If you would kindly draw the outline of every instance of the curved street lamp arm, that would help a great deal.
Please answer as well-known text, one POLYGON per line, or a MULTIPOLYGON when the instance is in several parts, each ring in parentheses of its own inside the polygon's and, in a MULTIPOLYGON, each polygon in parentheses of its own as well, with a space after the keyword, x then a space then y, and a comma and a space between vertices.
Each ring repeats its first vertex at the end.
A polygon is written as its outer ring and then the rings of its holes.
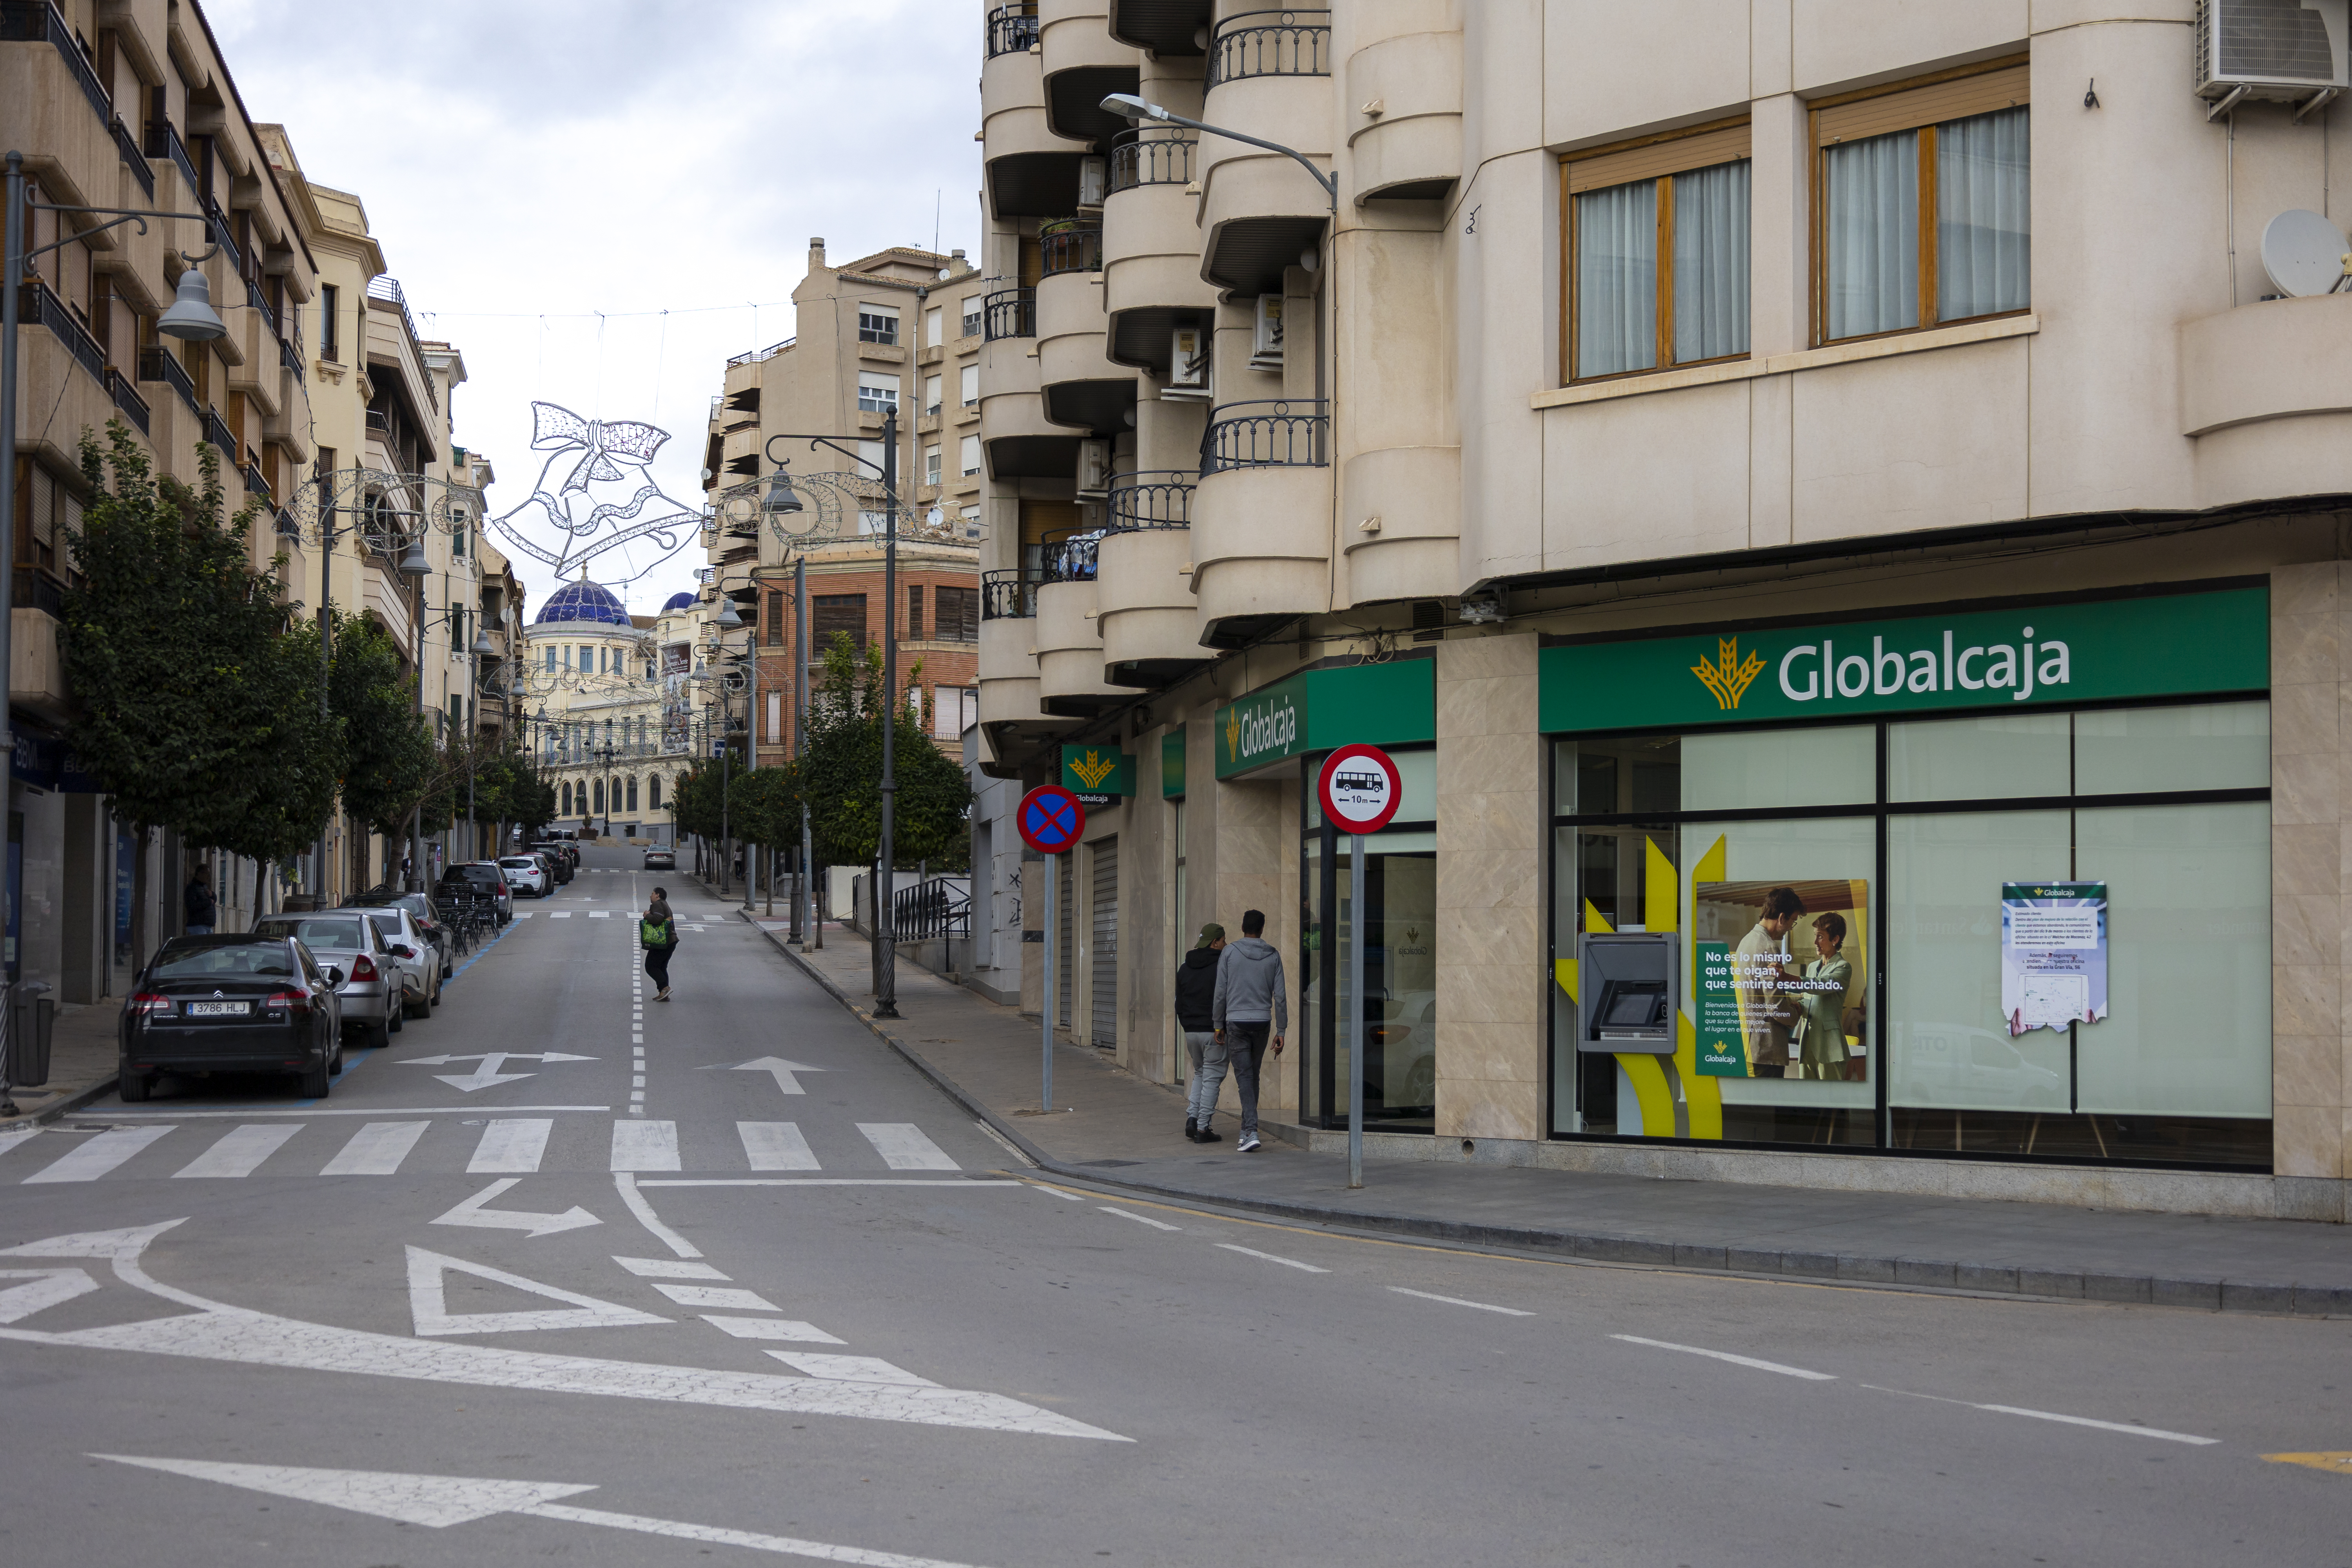
POLYGON ((801 433, 780 433, 767 439, 764 449, 770 460, 781 467, 788 466, 789 459, 777 458, 772 448, 777 441, 808 439, 812 450, 821 447, 829 447, 865 468, 871 468, 878 475, 885 471, 882 467, 841 445, 839 439, 827 436, 801 433))
POLYGON ((1255 146, 1287 156, 1306 169, 1327 195, 1333 214, 1337 213, 1339 183, 1336 170, 1327 174, 1305 154, 1286 145, 1180 115, 1155 104, 1146 104, 1146 117, 1156 122, 1178 125, 1255 146))

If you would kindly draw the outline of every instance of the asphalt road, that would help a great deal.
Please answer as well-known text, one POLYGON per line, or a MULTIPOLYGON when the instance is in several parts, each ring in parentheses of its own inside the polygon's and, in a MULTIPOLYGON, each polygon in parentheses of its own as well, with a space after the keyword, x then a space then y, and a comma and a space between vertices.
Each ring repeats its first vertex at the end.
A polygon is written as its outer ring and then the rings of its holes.
POLYGON ((351 1065, 322 1102, 267 1081, 193 1080, 0 1146, 0 1559, 15 1568, 135 1563, 276 1565, 681 1564, 752 1559, 1069 1568, 1088 1563, 1511 1564, 2350 1563, 2351 1462, 2352 1457, 2352 1323, 1767 1282, 1511 1258, 1278 1226, 1044 1182, 714 902, 616 850, 590 851, 590 869, 519 921, 449 986, 443 1009, 351 1065), (669 1005, 640 1001, 633 914, 656 880, 671 886, 686 930, 669 1005))

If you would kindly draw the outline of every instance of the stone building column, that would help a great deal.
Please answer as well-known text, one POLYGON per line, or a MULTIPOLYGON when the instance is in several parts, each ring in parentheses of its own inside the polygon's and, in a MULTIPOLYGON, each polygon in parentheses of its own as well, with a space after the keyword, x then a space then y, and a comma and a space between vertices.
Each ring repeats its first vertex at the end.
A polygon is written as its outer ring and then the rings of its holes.
MULTIPOLYGON (((2352 874, 2352 820, 2347 816, 2345 780, 2352 765, 2352 729, 2339 717, 2352 695, 2352 584, 2345 581, 2346 563, 2327 562, 2277 569, 2272 574, 2273 926, 2273 1170, 2279 1177, 2341 1179, 2346 1173, 2347 1055, 2352 1055, 2352 1027, 2347 1027, 2341 977, 2352 947, 2343 893, 2352 874)), ((2282 1208, 2329 1208, 2329 1218, 2342 1218, 2340 1190, 2282 1208)))
POLYGON ((1437 645, 1437 959, 1436 1135, 1442 1138, 1539 1140, 1547 1131, 1543 1104, 1545 1078, 1542 895, 1545 860, 1542 775, 1544 748, 1538 731, 1537 637, 1523 634, 1444 641, 1437 645))

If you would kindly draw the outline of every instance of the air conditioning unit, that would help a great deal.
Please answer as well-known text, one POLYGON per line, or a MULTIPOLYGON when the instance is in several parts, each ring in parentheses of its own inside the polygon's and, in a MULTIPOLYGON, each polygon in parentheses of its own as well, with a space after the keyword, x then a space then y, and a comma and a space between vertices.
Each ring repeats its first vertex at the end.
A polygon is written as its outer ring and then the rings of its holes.
POLYGON ((2308 112, 2352 86, 2352 74, 2347 74, 2347 0, 2199 0, 2195 23, 2194 61, 2197 95, 2218 104, 2213 112, 2247 100, 2297 102, 2308 112))
POLYGON ((1097 155, 1087 155, 1079 159, 1079 187, 1077 202, 1080 206, 1101 206, 1108 193, 1108 159, 1097 155))
POLYGON ((1252 370, 1278 371, 1284 364, 1283 298, 1280 294, 1262 294, 1256 297, 1254 319, 1253 350, 1249 363, 1252 370))
POLYGON ((1100 497, 1107 494, 1111 468, 1111 443, 1108 439, 1090 438, 1078 441, 1075 489, 1078 497, 1100 497))
POLYGON ((1160 390, 1163 400, 1208 402, 1211 398, 1210 377, 1211 334, 1206 327, 1196 325, 1178 325, 1172 329, 1170 369, 1167 384, 1160 390))

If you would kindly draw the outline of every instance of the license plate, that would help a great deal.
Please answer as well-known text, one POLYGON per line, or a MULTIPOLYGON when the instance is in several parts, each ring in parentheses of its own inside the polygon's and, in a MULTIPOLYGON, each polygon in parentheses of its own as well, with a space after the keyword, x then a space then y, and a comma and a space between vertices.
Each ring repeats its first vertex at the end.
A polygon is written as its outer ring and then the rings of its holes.
POLYGON ((250 1014, 250 1004, 243 1001, 193 1001, 185 1004, 185 1013, 191 1016, 243 1016, 250 1014))

